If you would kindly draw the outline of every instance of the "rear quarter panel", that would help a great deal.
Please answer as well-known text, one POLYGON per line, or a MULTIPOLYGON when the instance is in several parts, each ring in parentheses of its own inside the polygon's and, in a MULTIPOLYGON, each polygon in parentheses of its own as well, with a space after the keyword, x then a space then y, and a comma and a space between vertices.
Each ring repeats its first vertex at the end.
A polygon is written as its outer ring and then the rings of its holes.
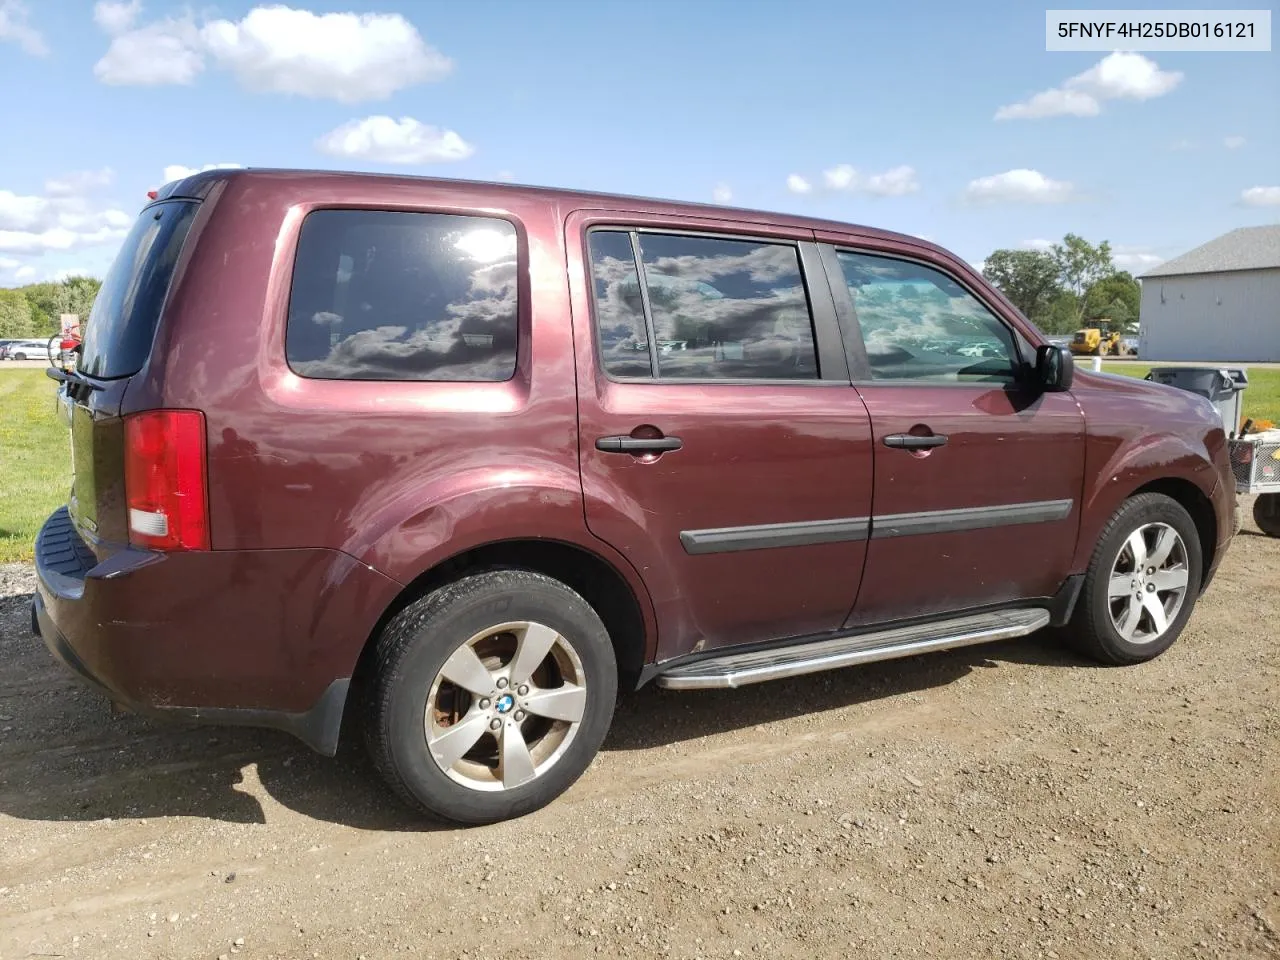
MULTIPOLYGON (((340 551, 402 584, 470 547, 507 539, 538 538, 575 544, 602 556, 622 574, 647 610, 643 587, 633 568, 587 533, 578 468, 573 343, 560 227, 553 202, 506 191, 496 196, 481 185, 369 180, 341 175, 266 173, 228 180, 180 286, 173 292, 151 369, 130 399, 137 405, 202 409, 208 423, 211 532, 214 550, 332 549, 340 551), (300 378, 285 363, 284 337, 293 263, 301 222, 311 209, 337 207, 502 216, 515 224, 519 238, 517 374, 501 383, 343 381, 300 378)), ((377 619, 349 624, 354 658, 377 619)))

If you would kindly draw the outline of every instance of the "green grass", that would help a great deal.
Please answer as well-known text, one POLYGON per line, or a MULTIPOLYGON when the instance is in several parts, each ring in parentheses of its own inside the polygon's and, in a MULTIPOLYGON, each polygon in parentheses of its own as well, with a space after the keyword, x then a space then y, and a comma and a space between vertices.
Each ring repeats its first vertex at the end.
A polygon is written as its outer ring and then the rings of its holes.
MULTIPOLYGON (((1280 368, 1249 368, 1247 372, 1249 383, 1244 395, 1244 417, 1259 420, 1269 420, 1280 425, 1280 368)), ((1152 365, 1129 362, 1104 362, 1104 371, 1111 373, 1116 373, 1140 378, 1146 375, 1152 365)))
POLYGON ((0 562, 31 560, 34 537, 47 516, 67 499, 70 480, 70 457, 68 431, 58 418, 55 407, 56 385, 41 369, 17 369, 0 371, 0 562))

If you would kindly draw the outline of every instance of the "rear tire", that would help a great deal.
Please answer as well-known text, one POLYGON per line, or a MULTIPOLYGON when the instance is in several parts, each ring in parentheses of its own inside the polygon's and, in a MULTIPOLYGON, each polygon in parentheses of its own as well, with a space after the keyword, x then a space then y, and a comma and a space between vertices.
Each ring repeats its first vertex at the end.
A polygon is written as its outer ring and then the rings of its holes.
POLYGON ((1253 507, 1253 516, 1255 522, 1263 533, 1271 537, 1280 537, 1280 494, 1261 494, 1256 497, 1253 507))
POLYGON ((1090 561, 1080 597, 1072 618, 1069 634, 1076 647, 1087 656, 1107 665, 1130 665, 1152 660, 1170 647, 1182 632, 1198 597, 1202 574, 1202 557, 1198 531, 1186 510, 1172 498, 1154 492, 1132 497, 1121 506, 1103 530, 1090 561))
POLYGON ((441 587, 406 608, 390 621, 377 641, 375 675, 366 707, 366 742, 375 765, 394 791, 407 803, 432 816, 467 824, 483 824, 521 816, 546 805, 566 790, 589 767, 609 728, 617 693, 617 668, 610 638, 600 618, 581 596, 553 578, 527 571, 503 570, 472 575, 441 587))

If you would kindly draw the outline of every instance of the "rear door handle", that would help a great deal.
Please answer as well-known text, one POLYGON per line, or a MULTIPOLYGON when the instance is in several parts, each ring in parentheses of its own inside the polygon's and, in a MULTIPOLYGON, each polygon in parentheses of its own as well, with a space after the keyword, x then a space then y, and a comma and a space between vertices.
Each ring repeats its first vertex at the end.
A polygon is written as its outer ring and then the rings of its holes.
POLYGON ((910 434, 897 434, 893 435, 887 435, 882 439, 885 446, 893 448, 912 450, 917 449, 929 449, 946 445, 948 438, 944 435, 931 435, 921 436, 910 434))
POLYGON ((604 452, 627 453, 634 453, 663 452, 677 450, 682 448, 682 442, 680 438, 671 436, 656 438, 638 438, 626 435, 600 437, 595 442, 596 449, 604 452))

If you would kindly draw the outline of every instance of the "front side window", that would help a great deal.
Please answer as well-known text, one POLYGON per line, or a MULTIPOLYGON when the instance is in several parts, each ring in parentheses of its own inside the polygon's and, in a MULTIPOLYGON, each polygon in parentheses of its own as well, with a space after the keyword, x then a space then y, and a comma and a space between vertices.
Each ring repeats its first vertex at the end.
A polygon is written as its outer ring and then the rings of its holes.
POLYGON ((517 325, 517 238, 513 224, 496 218, 362 210, 321 210, 308 214, 302 226, 292 280, 285 350, 290 367, 304 377, 327 379, 437 381, 503 381, 513 376, 516 363, 517 325))
POLYGON ((796 247, 792 244, 646 232, 592 231, 590 243, 597 323, 605 367, 612 375, 688 379, 815 379, 818 375, 812 320, 796 247))
POLYGON ((887 257, 841 251, 837 254, 853 303, 874 380, 915 380, 953 382, 1014 381, 1018 355, 1010 329, 960 284, 939 270, 915 262, 887 257))

